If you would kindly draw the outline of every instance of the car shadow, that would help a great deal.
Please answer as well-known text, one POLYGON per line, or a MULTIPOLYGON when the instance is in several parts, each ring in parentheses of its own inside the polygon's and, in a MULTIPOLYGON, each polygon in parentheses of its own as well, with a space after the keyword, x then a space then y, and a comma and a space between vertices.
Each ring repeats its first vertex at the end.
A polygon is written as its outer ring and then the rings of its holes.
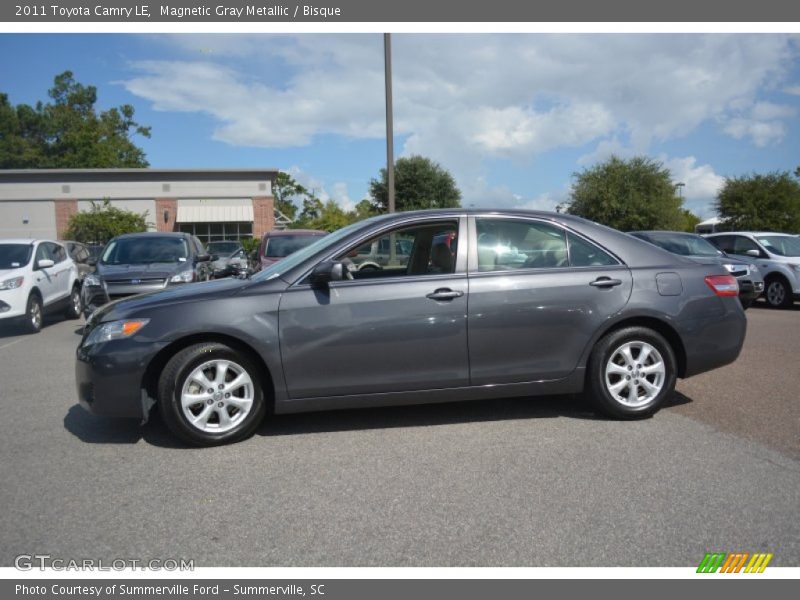
POLYGON ((790 307, 782 308, 774 308, 769 305, 764 298, 760 298, 751 304, 750 308, 753 309, 753 308, 768 311, 800 311, 800 302, 794 302, 790 307))
MULTIPOLYGON (((499 399, 419 405, 358 409, 268 416, 256 433, 262 436, 288 436, 332 432, 388 429, 393 428, 434 426, 524 419, 561 418, 593 420, 606 420, 596 414, 589 403, 579 395, 499 399)), ((154 446, 178 449, 189 448, 172 435, 155 412, 144 426, 134 420, 108 418, 91 415, 78 405, 73 405, 64 418, 64 427, 83 442, 95 444, 134 444, 142 440, 154 446)), ((664 409, 692 402, 691 398, 677 392, 664 403, 664 409)))

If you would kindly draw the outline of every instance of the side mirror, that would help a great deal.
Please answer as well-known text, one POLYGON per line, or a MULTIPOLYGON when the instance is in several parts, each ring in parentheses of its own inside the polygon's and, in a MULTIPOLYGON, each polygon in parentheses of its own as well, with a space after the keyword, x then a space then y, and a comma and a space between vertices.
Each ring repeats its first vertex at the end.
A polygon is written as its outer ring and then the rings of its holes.
POLYGON ((761 257, 761 253, 759 250, 755 249, 751 249, 746 251, 746 255, 752 257, 759 258, 761 257))
POLYGON ((207 254, 203 254, 197 255, 196 260, 198 262, 207 262, 211 260, 213 260, 211 255, 207 254))
POLYGON ((340 281, 344 279, 344 266, 341 262, 333 261, 324 261, 316 266, 309 277, 309 281, 312 286, 317 288, 326 287, 332 281, 340 281))
POLYGON ((53 267, 55 263, 54 262, 53 260, 49 259, 42 259, 38 260, 36 265, 37 269, 41 269, 53 267))
POLYGON ((90 257, 85 261, 88 266, 96 266, 98 261, 99 260, 95 257, 90 257))
POLYGON ((219 255, 217 254, 211 254, 209 260, 213 262, 219 260, 219 255))

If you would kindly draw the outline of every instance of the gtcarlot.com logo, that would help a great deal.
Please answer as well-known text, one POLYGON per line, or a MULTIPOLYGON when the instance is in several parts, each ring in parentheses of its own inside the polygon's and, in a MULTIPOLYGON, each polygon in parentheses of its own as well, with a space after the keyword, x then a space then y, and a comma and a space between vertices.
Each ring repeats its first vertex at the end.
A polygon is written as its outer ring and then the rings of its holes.
POLYGON ((123 571, 129 569, 137 570, 170 571, 194 571, 194 560, 166 558, 168 559, 160 559, 116 558, 110 559, 84 558, 76 558, 64 559, 45 554, 23 554, 15 557, 14 565, 17 570, 28 571, 36 569, 40 570, 69 571, 123 571))
POLYGON ((773 557, 773 553, 740 553, 706 553, 699 565, 696 572, 701 573, 763 573, 769 563, 773 557))

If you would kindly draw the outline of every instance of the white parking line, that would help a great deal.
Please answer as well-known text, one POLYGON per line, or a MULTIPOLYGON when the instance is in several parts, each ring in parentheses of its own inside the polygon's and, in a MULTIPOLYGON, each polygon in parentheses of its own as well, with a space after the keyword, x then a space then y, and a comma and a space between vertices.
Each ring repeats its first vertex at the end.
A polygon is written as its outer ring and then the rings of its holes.
POLYGON ((13 345, 19 342, 24 341, 22 340, 26 338, 21 338, 12 341, 6 344, 2 345, 0 345, 0 349, 3 349, 13 345))

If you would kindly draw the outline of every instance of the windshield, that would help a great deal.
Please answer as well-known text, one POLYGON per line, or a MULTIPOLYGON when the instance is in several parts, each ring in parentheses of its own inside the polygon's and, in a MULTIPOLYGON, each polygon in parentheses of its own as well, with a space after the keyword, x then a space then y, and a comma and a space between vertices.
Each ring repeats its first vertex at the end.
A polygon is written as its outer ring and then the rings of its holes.
POLYGON ((309 245, 321 237, 321 235, 283 235, 272 237, 268 237, 265 250, 265 256, 271 258, 283 258, 309 245))
POLYGON ((645 234, 637 234, 639 237, 672 253, 684 256, 698 256, 717 257, 722 254, 718 249, 705 239, 697 235, 691 234, 661 233, 647 233, 645 234))
POLYGON ((771 253, 781 256, 790 257, 800 257, 800 238, 788 236, 762 236, 757 238, 758 242, 771 253))
POLYGON ((0 269, 13 269, 25 266, 30 261, 32 250, 32 244, 0 244, 0 269))
POLYGON ((145 236, 134 238, 123 238, 111 241, 103 253, 101 263, 110 265, 131 264, 167 263, 186 262, 188 255, 188 249, 185 239, 174 237, 145 236))
POLYGON ((258 281, 270 279, 290 270, 315 254, 322 251, 326 248, 334 245, 354 231, 360 228, 371 219, 354 223, 325 236, 305 236, 314 242, 294 253, 289 257, 284 260, 277 262, 262 270, 257 274, 252 279, 258 281))
POLYGON ((207 251, 212 254, 225 255, 230 255, 240 248, 240 243, 233 241, 219 241, 215 242, 209 242, 206 246, 207 251))

